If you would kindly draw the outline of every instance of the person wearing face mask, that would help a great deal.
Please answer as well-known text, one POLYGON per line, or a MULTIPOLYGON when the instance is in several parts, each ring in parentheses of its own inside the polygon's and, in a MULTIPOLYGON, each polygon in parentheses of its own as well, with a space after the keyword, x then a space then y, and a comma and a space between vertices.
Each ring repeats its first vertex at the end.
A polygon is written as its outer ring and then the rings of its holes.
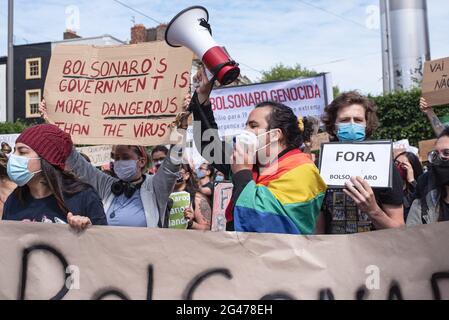
POLYGON ((150 170, 150 174, 155 174, 167 156, 167 155, 169 151, 164 145, 158 145, 153 148, 151 152, 151 158, 153 166, 150 170))
MULTIPOLYGON (((402 180, 398 171, 393 165, 393 189, 379 189, 373 190, 362 177, 352 177, 346 184, 346 188, 342 190, 328 189, 317 229, 317 233, 344 234, 371 231, 376 229, 395 228, 404 226, 402 180)), ((325 110, 322 120, 328 133, 334 141, 345 142, 361 142, 369 139, 378 125, 375 105, 371 100, 355 91, 340 94, 325 110)))
POLYGON ((423 174, 423 169, 420 161, 418 157, 414 154, 410 152, 403 152, 396 156, 395 161, 395 165, 399 172, 403 181, 403 192, 404 214, 404 220, 406 220, 411 206, 415 198, 415 196, 418 178, 423 174))
POLYGON ((438 137, 434 149, 429 155, 428 159, 429 163, 429 170, 418 178, 418 183, 416 195, 408 214, 407 221, 407 226, 416 225, 429 224, 444 221, 449 221, 449 129, 445 128, 438 137))
POLYGON ((214 182, 221 182, 225 181, 225 177, 223 173, 219 171, 215 171, 214 180, 213 178, 214 182))
MULTIPOLYGON (((124 145, 115 145, 114 150, 114 172, 115 178, 95 168, 82 157, 76 149, 72 150, 67 160, 67 164, 81 180, 93 186, 100 196, 103 202, 108 224, 112 226, 162 228, 168 227, 168 213, 167 209, 169 197, 173 190, 182 159, 182 149, 176 147, 171 150, 180 152, 170 152, 161 165, 155 175, 145 174, 149 160, 144 146, 124 145)), ((40 111, 43 117, 47 120, 45 100, 40 103, 40 111)))
POLYGON ((0 152, 0 220, 3 212, 3 208, 6 201, 10 194, 16 189, 17 185, 9 179, 7 172, 7 168, 8 156, 6 155, 1 151, 0 152))
POLYGON ((15 151, 8 160, 7 171, 9 178, 18 186, 8 198, 4 205, 3 220, 29 221, 38 222, 67 224, 78 230, 83 230, 92 224, 97 225, 106 225, 107 221, 100 198, 93 188, 65 170, 65 163, 73 147, 70 136, 54 125, 44 124, 25 129, 16 141, 15 151))
POLYGON ((198 182, 195 177, 191 168, 188 164, 183 164, 178 174, 178 178, 174 192, 171 196, 187 193, 190 199, 190 203, 183 212, 183 216, 185 223, 184 229, 203 230, 211 230, 211 218, 212 210, 208 200, 199 190, 198 182))
POLYGON ((202 154, 217 170, 222 172, 226 178, 231 176, 234 186, 231 201, 226 210, 227 230, 231 231, 294 234, 312 234, 315 230, 316 222, 326 190, 326 186, 310 157, 299 150, 303 143, 304 126, 298 120, 290 107, 274 102, 265 102, 257 105, 248 117, 245 130, 235 138, 235 143, 231 144, 221 141, 218 135, 218 129, 209 100, 211 85, 202 69, 197 74, 194 81, 199 85, 189 104, 194 116, 194 138, 202 137, 200 141, 195 141, 195 146, 201 146, 202 154), (253 153, 254 158, 247 153, 253 153))
POLYGON ((214 187, 211 179, 214 173, 214 169, 212 165, 206 163, 202 163, 197 167, 195 172, 197 177, 199 180, 199 190, 203 195, 207 197, 210 203, 211 203, 213 191, 214 187))

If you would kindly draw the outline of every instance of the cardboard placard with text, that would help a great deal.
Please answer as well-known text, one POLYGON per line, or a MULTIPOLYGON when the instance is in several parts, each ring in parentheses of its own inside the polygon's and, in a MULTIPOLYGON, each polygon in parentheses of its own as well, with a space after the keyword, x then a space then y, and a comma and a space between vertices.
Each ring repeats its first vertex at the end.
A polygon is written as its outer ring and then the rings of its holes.
POLYGON ((333 188, 344 188, 346 183, 352 177, 359 176, 366 180, 372 188, 392 188, 392 172, 393 167, 392 154, 392 145, 391 141, 368 141, 370 142, 350 143, 326 143, 321 145, 320 160, 320 174, 327 185, 333 188))
POLYGON ((449 103, 449 57, 446 58, 430 61, 425 62, 424 69, 424 75, 422 85, 422 96, 426 99, 429 106, 434 106, 443 105, 449 103))
POLYGON ((434 150, 435 144, 437 140, 435 139, 433 139, 429 140, 419 141, 419 157, 421 162, 425 162, 428 161, 428 154, 432 151, 434 150))
POLYGON ((222 231, 226 231, 226 217, 225 212, 231 200, 233 187, 233 183, 224 181, 225 182, 216 182, 215 184, 213 196, 213 207, 212 214, 211 231, 218 232, 222 231))
POLYGON ((99 167, 110 164, 111 160, 112 145, 101 145, 99 146, 80 147, 76 148, 78 152, 85 154, 91 160, 91 164, 96 167, 99 167))
POLYGON ((49 119, 64 131, 71 134, 74 143, 94 145, 101 144, 148 145, 168 144, 170 137, 170 125, 181 110, 184 96, 188 93, 190 82, 190 73, 193 54, 186 48, 173 48, 161 41, 132 45, 100 47, 85 45, 57 45, 53 51, 45 85, 44 95, 47 105, 49 119))
POLYGON ((320 133, 312 136, 311 139, 312 144, 311 151, 316 151, 320 150, 321 146, 323 143, 327 143, 330 141, 330 137, 329 134, 324 132, 325 133, 320 133))

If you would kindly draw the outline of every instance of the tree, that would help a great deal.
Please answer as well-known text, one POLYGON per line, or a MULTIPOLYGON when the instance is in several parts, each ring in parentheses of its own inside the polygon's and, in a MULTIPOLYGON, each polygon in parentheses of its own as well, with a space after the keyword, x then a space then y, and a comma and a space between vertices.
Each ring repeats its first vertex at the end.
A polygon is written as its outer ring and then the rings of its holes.
MULTIPOLYGON (((317 76, 320 73, 316 71, 303 68, 299 63, 292 67, 283 65, 281 62, 267 71, 262 72, 262 77, 260 81, 262 82, 275 81, 282 81, 289 80, 297 78, 304 78, 317 76)), ((340 93, 339 87, 334 85, 333 90, 334 97, 337 97, 340 93)))
POLYGON ((284 66, 281 62, 275 66, 270 69, 270 70, 262 72, 261 82, 275 81, 280 80, 289 80, 301 77, 312 77, 318 75, 319 73, 313 70, 309 70, 305 68, 301 67, 301 65, 297 63, 294 67, 284 66))

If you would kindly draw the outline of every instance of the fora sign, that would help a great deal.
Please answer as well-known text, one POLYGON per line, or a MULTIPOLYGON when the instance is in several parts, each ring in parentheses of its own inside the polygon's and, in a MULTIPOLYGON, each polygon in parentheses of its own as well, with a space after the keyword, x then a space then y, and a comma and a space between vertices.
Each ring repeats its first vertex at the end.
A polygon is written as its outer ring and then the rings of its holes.
POLYGON ((371 141, 360 143, 326 143, 321 146, 320 167, 320 174, 329 187, 338 188, 342 188, 349 179, 354 176, 359 176, 365 179, 372 188, 390 188, 392 185, 392 143, 389 141, 371 141))

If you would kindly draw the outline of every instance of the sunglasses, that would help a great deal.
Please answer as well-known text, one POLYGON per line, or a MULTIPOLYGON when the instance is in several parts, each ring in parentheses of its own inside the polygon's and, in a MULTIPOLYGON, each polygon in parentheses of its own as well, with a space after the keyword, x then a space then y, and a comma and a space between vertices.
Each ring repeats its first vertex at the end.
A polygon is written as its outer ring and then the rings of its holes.
POLYGON ((440 151, 438 151, 434 150, 428 154, 428 159, 429 163, 433 164, 444 163, 448 161, 449 161, 449 149, 444 149, 440 151))

